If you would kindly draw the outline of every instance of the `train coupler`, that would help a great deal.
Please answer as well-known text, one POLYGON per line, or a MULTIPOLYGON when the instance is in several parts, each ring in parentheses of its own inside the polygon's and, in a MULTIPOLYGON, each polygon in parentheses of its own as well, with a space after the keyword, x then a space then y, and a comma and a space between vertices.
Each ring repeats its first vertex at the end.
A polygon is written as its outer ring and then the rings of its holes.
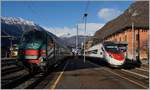
POLYGON ((48 66, 46 62, 42 62, 37 65, 40 67, 40 68, 42 72, 47 72, 48 70, 48 66))

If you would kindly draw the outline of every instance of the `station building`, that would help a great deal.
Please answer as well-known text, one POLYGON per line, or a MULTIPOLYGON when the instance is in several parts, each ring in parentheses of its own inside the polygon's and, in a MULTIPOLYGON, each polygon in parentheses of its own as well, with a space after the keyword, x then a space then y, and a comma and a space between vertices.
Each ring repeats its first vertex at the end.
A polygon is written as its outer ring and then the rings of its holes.
POLYGON ((136 59, 138 54, 141 61, 143 59, 148 60, 149 50, 149 2, 147 1, 137 1, 135 2, 129 6, 129 8, 122 14, 116 18, 111 21, 110 21, 95 33, 95 37, 97 37, 100 41, 101 42, 106 41, 123 42, 127 42, 128 46, 127 54, 129 59, 136 59))

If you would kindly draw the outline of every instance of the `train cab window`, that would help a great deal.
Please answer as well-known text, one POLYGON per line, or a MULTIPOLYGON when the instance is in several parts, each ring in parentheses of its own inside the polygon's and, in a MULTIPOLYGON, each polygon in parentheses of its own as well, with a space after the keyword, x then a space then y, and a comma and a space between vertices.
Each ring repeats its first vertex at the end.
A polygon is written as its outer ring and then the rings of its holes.
POLYGON ((22 39, 23 42, 28 42, 33 38, 31 36, 32 34, 25 33, 22 39))
POLYGON ((42 39, 44 38, 43 32, 42 34, 40 31, 30 31, 26 33, 25 33, 22 39, 23 42, 34 42, 37 41, 35 42, 40 41, 42 40, 43 41, 42 39))
POLYGON ((120 51, 125 52, 127 51, 127 47, 125 46, 121 46, 119 47, 120 51))
POLYGON ((108 45, 110 46, 105 46, 105 48, 107 52, 120 53, 121 52, 118 47, 119 46, 115 46, 111 45, 113 46, 108 45))
POLYGON ((33 37, 34 37, 35 40, 41 40, 44 41, 41 39, 44 39, 44 33, 39 31, 38 31, 36 32, 35 32, 33 37))

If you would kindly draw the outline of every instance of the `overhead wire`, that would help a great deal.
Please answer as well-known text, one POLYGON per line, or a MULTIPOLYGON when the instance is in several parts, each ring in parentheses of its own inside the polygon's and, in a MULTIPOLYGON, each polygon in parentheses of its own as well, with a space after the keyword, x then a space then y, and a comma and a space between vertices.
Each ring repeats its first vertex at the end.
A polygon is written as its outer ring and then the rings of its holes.
MULTIPOLYGON (((84 14, 88 14, 89 10, 90 1, 87 1, 85 6, 85 10, 84 8, 83 13, 81 13, 81 15, 78 21, 77 20, 77 24, 80 23, 82 23, 80 24, 84 23, 84 18, 85 20, 84 14)), ((80 27, 79 26, 79 28, 80 28, 80 27)))
MULTIPOLYGON (((34 10, 33 9, 30 4, 27 4, 27 6, 35 16, 39 16, 37 17, 41 19, 39 20, 43 20, 44 22, 48 22, 46 21, 50 19, 45 16, 41 17, 43 15, 39 15, 41 14, 34 10)), ((81 23, 85 22, 84 21, 84 17, 83 13, 86 14, 84 13, 88 14, 88 12, 90 1, 87 1, 84 11, 79 19, 79 21, 78 19, 76 24, 81 23)), ((54 31, 56 35, 56 31, 54 27, 55 26, 50 25, 50 26, 54 31)), ((34 5, 32 2, 32 7, 34 5)), ((75 24, 75 26, 76 26, 76 25, 75 24)))
POLYGON ((87 1, 87 3, 85 9, 85 13, 89 13, 88 12, 90 1, 87 1))
MULTIPOLYGON (((33 9, 30 4, 27 4, 27 6, 35 16, 38 16, 39 19, 40 17, 40 20, 44 20, 42 21, 46 22, 50 19, 45 16, 41 17, 43 15, 40 15, 40 13, 34 10, 33 9), (35 15, 35 14, 36 14, 36 15, 35 15)), ((53 34, 54 32, 56 36, 56 31, 54 27, 55 26, 53 26, 50 24, 49 23, 50 27, 54 30, 53 34)), ((32 5, 33 6, 34 6, 33 2, 32 5)))

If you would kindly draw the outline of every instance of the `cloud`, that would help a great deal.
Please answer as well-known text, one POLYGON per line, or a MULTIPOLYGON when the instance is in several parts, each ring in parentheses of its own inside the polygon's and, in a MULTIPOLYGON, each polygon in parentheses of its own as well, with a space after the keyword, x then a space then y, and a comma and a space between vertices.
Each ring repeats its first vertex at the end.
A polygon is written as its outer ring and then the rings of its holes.
MULTIPOLYGON (((49 31, 54 34, 58 36, 58 37, 63 36, 71 36, 76 35, 76 29, 77 31, 76 27, 71 28, 69 27, 62 27, 64 28, 58 27, 47 27, 43 26, 43 28, 44 28, 48 31, 49 31)), ((97 23, 88 23, 86 24, 87 28, 86 31, 86 35, 87 35, 95 35, 93 34, 105 24, 97 23)), ((78 30, 79 35, 85 35, 84 33, 85 29, 84 28, 85 24, 84 23, 80 23, 79 25, 78 23, 78 28, 79 32, 78 30)))
MULTIPOLYGON (((86 26, 86 35, 92 35, 103 26, 105 25, 101 23, 87 23, 86 26)), ((80 23, 79 25, 79 29, 82 30, 81 34, 84 35, 85 28, 85 24, 84 23, 80 23)))
POLYGON ((70 34, 75 35, 76 28, 62 27, 64 28, 56 27, 43 27, 43 28, 52 33, 58 36, 61 36, 70 34))
POLYGON ((121 14, 123 12, 117 9, 107 8, 103 8, 99 10, 98 15, 100 18, 106 20, 104 21, 109 21, 115 18, 121 14))

